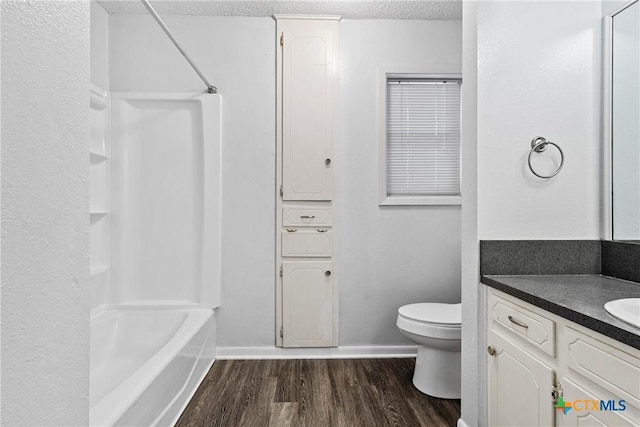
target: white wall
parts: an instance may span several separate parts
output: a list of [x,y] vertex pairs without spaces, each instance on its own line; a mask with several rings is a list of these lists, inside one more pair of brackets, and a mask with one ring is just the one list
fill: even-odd
[[89,425],[89,315],[88,152],[89,28],[90,10],[87,2],[2,2],[2,276],[2,424],[9,426],[32,425]]
[[[475,94],[463,90],[463,150],[476,147],[477,153],[463,156],[464,190],[473,192],[474,165],[468,165],[477,154],[477,224],[474,224],[473,201],[468,201],[463,210],[463,266],[462,289],[463,311],[463,371],[462,421],[469,426],[486,425],[486,338],[484,286],[478,286],[478,238],[483,239],[600,239],[600,190],[601,171],[600,92],[601,6],[599,2],[524,2],[478,2],[464,5],[464,78],[468,83],[477,71],[477,90]],[[565,167],[555,179],[543,181],[533,177],[526,164],[530,140],[539,134],[561,145],[566,157]]]
[[90,8],[91,13],[90,38],[91,43],[90,64],[91,82],[104,90],[109,90],[109,15],[103,7],[96,1],[92,0]]
[[[460,299],[460,209],[448,207],[410,208],[379,208],[377,203],[378,141],[378,68],[383,65],[424,66],[426,72],[461,72],[461,22],[391,21],[345,21],[341,25],[340,83],[337,156],[337,183],[339,240],[338,253],[340,273],[340,345],[408,343],[395,328],[396,309],[402,304],[427,300],[453,302]],[[219,89],[223,97],[223,234],[222,305],[219,315],[218,346],[273,346],[275,314],[275,57],[276,50],[275,21],[270,18],[242,18],[165,16],[166,22],[204,73]],[[203,84],[148,15],[110,15],[110,83],[112,91],[203,91]]]
[[408,303],[428,301],[439,302],[460,302],[460,206],[402,207],[378,207],[379,91],[380,67],[409,67],[428,73],[461,73],[461,21],[342,20],[340,24],[340,80],[338,110],[338,137],[336,145],[337,255],[340,293],[339,310],[340,345],[374,345],[411,344],[396,328],[397,308]]
[[[600,2],[525,2],[482,2],[478,9],[478,213],[480,239],[600,239],[600,234],[600,122],[600,39]],[[560,145],[566,155],[564,168],[554,179],[542,180],[533,176],[527,165],[531,139],[536,136],[543,136]],[[534,155],[537,161],[551,159],[555,151],[552,146],[546,153]],[[547,174],[554,165],[541,163],[539,171]]]

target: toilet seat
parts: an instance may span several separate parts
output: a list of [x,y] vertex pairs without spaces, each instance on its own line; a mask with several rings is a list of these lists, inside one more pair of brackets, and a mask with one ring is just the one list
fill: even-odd
[[461,327],[461,303],[454,304],[436,303],[416,303],[406,305],[399,308],[398,314],[406,319],[443,326],[452,327]]
[[461,336],[461,304],[421,303],[416,304],[410,304],[399,308],[398,313],[397,326],[404,331],[420,336],[446,340],[460,340]]

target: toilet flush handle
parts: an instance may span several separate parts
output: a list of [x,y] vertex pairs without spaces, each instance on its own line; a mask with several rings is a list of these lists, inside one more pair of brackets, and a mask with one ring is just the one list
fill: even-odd
[[494,347],[492,346],[488,346],[487,349],[488,353],[490,356],[494,356],[496,353],[496,351]]

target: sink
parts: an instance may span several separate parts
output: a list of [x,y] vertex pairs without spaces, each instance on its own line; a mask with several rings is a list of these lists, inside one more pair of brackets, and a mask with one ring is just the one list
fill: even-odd
[[640,298],[628,298],[626,299],[620,299],[607,302],[604,306],[605,310],[616,318],[634,326],[640,329]]

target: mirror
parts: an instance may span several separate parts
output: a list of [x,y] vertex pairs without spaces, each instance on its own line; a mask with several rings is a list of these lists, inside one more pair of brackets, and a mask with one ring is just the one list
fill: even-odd
[[610,32],[611,71],[610,112],[611,161],[612,240],[634,241],[640,243],[640,72],[640,7],[638,1],[627,5],[612,16]]

